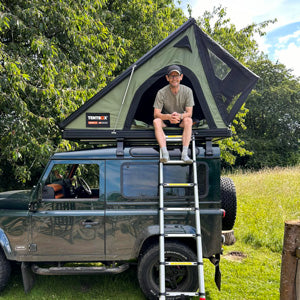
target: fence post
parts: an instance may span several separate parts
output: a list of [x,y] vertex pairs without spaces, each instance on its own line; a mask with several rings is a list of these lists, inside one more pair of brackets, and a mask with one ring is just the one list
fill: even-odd
[[285,221],[284,237],[282,257],[281,273],[280,288],[280,300],[300,300],[300,294],[299,287],[296,286],[296,282],[298,281],[300,270],[300,258],[296,258],[299,252],[298,248],[300,248],[300,220],[296,220],[292,221]]

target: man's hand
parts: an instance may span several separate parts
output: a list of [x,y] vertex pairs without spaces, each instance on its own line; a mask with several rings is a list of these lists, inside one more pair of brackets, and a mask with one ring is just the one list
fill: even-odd
[[180,123],[181,117],[181,115],[179,113],[175,112],[174,111],[171,115],[170,123],[172,124],[176,124]]

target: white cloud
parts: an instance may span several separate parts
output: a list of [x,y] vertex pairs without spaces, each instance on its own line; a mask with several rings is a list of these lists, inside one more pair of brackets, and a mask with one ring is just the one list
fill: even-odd
[[258,44],[258,46],[259,50],[265,53],[266,55],[269,51],[269,50],[274,46],[266,42],[266,38],[267,37],[263,36],[262,37],[258,35],[254,37],[256,38],[255,39]]
[[277,22],[274,24],[269,26],[268,30],[272,30],[286,24],[299,21],[300,9],[300,5],[294,0],[191,0],[182,1],[184,7],[188,2],[192,7],[192,16],[196,18],[202,15],[205,10],[212,11],[213,7],[217,7],[221,5],[222,7],[226,8],[227,14],[233,24],[235,24],[238,29],[242,28],[254,22],[258,23],[263,21],[270,20],[277,18]]
[[298,30],[293,33],[282,37],[279,37],[278,41],[280,44],[284,44],[288,42],[291,39],[298,38],[298,42],[300,38],[300,30]]
[[274,55],[277,59],[278,57],[279,62],[284,64],[285,65],[289,68],[294,70],[294,74],[298,75],[299,77],[300,71],[300,61],[298,57],[299,57],[300,49],[300,45],[297,45],[293,43],[291,43],[284,49],[279,49],[275,50]]
[[249,1],[235,0],[197,0],[192,2],[193,10],[193,16],[196,17],[201,16],[206,9],[210,11],[215,7],[221,6],[225,8],[227,12],[227,16],[231,19],[231,23],[235,24],[238,29],[242,28],[254,22],[261,22],[270,19],[276,18],[276,14],[273,14],[274,11],[278,11],[283,4],[284,0],[253,0]]

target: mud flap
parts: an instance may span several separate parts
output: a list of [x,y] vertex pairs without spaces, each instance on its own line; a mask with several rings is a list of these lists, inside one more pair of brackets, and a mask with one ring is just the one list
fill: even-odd
[[216,254],[214,258],[214,256],[212,256],[209,258],[211,262],[215,267],[215,282],[218,289],[221,290],[221,274],[219,265],[220,261],[220,254]]
[[35,274],[32,272],[30,263],[22,262],[21,267],[22,276],[24,289],[25,293],[29,293],[33,286],[35,281]]

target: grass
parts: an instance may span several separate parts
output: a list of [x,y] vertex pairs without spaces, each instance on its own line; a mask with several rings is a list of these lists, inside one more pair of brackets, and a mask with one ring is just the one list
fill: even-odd
[[269,169],[258,172],[246,174],[238,174],[230,176],[234,181],[236,185],[239,211],[235,229],[238,238],[246,244],[256,247],[266,247],[274,252],[280,252],[282,247],[283,233],[283,226],[285,221],[289,219],[300,219],[300,189],[299,185],[300,173],[300,166],[295,168],[273,169]]
[[[284,224],[285,220],[300,219],[300,189],[299,185],[300,173],[300,167],[269,169],[258,172],[230,174],[236,185],[238,201],[238,208],[237,219],[234,230],[237,241],[233,246],[224,246],[224,254],[221,260],[222,284],[222,292],[218,291],[214,283],[214,266],[209,262],[205,260],[205,279],[207,299],[237,300],[264,299],[279,299],[280,272],[281,266],[281,253],[283,242]],[[28,296],[24,294],[20,272],[15,271],[9,285],[1,294],[0,299],[106,299],[145,299],[139,288],[135,267],[119,275],[89,276],[37,276],[35,286]],[[230,255],[233,252],[243,255],[238,257]]]

